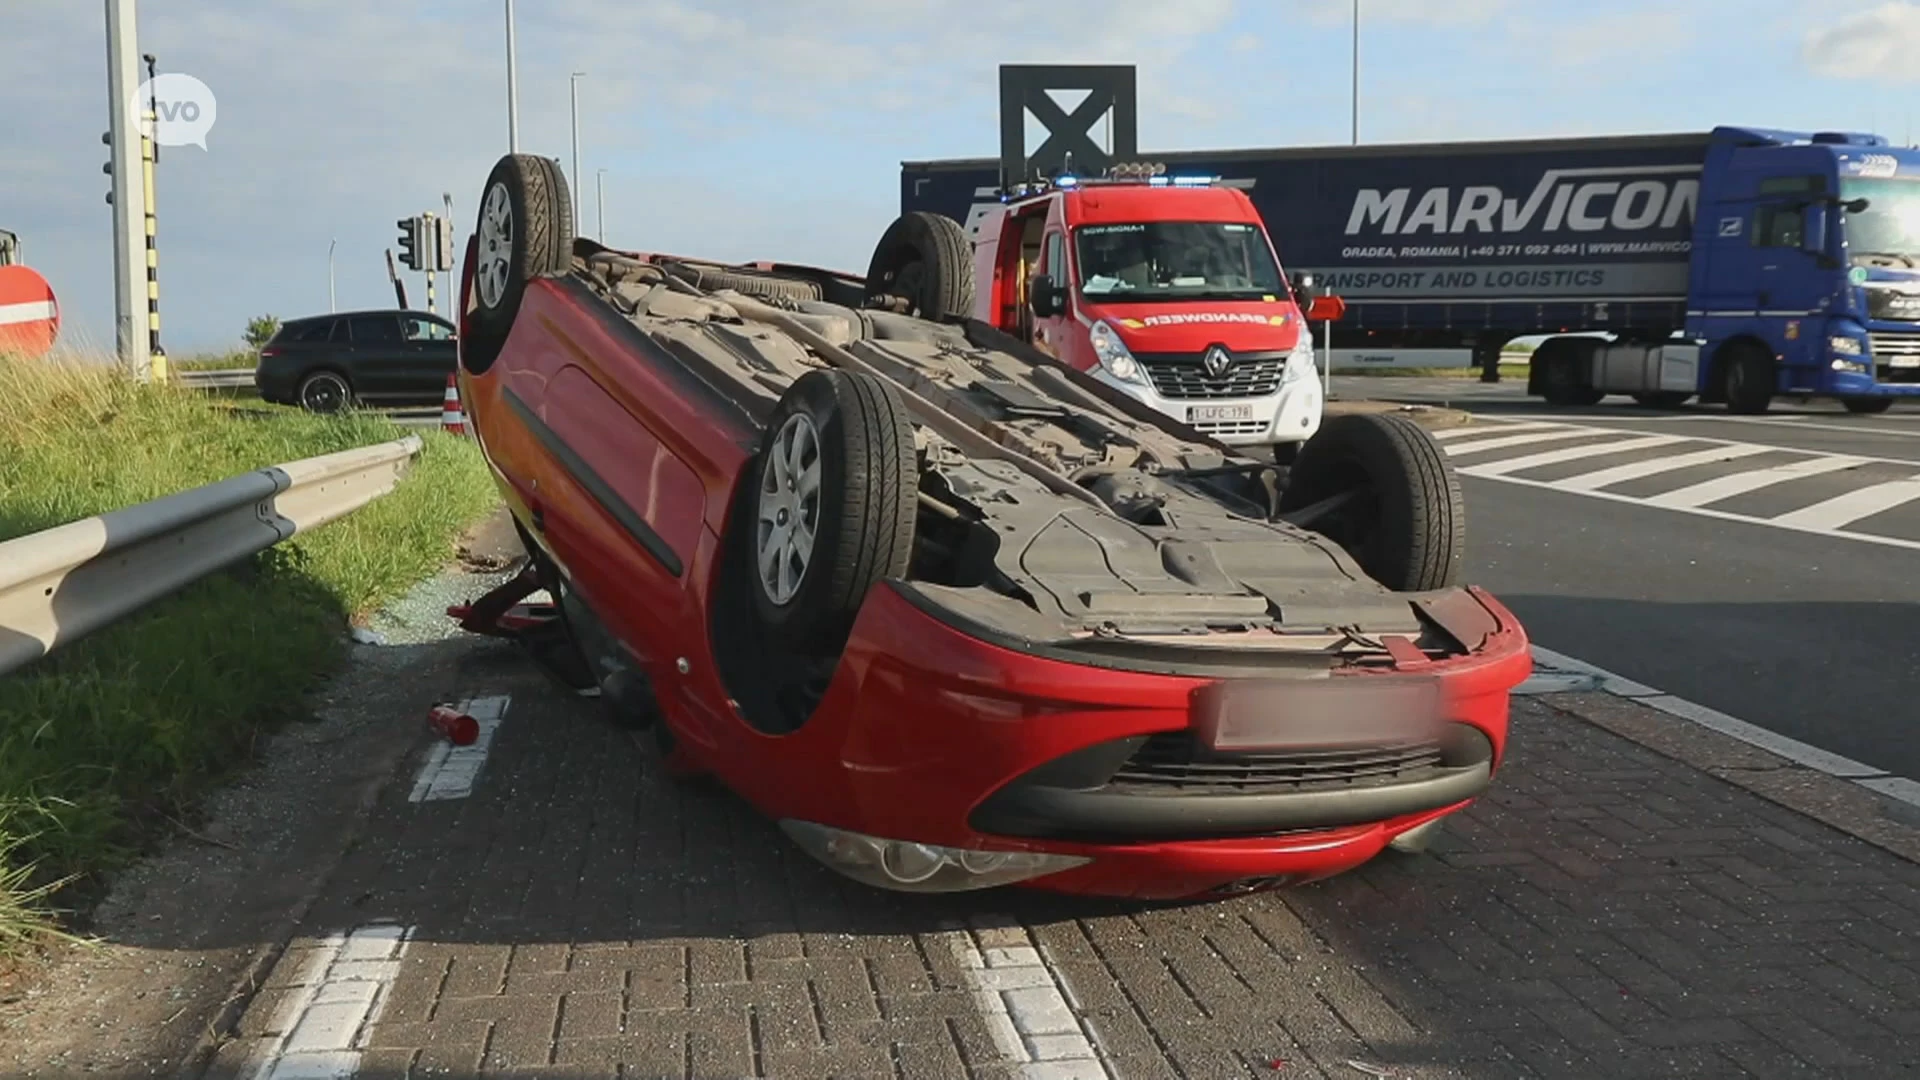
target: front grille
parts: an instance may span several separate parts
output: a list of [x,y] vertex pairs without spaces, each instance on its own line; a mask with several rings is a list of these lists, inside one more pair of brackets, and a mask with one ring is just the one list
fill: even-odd
[[1288,791],[1364,787],[1417,780],[1436,773],[1443,766],[1444,750],[1438,742],[1418,741],[1386,745],[1246,754],[1215,754],[1182,731],[1151,736],[1112,776],[1104,790],[1140,794],[1264,794]]
[[1190,426],[1202,433],[1213,437],[1228,436],[1260,436],[1265,434],[1270,424],[1264,421],[1232,420],[1234,421],[1212,421],[1194,422]]
[[1920,333],[1873,332],[1869,334],[1869,345],[1876,367],[1876,378],[1882,382],[1920,382]]
[[1201,364],[1201,353],[1160,354],[1135,354],[1157,391],[1169,399],[1198,399],[1266,396],[1278,390],[1287,356],[1284,352],[1234,354],[1234,364],[1220,377],[1209,376]]

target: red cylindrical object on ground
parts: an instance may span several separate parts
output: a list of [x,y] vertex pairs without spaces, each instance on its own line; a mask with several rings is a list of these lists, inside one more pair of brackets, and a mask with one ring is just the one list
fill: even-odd
[[478,739],[478,723],[473,717],[447,705],[437,705],[429,712],[428,725],[456,745],[470,745]]

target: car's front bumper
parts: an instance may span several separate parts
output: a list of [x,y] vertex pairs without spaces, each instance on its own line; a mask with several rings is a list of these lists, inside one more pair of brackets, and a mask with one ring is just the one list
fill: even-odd
[[[1088,373],[1109,387],[1220,442],[1232,446],[1253,446],[1303,442],[1319,430],[1324,406],[1322,387],[1314,377],[1299,377],[1282,382],[1275,393],[1258,397],[1212,398],[1171,398],[1148,386],[1116,378],[1101,366]],[[1222,409],[1239,413],[1231,418],[1218,418]],[[1212,417],[1194,410],[1214,410]]]
[[1452,736],[1444,760],[1411,763],[1401,772],[1324,774],[1290,785],[1282,774],[1300,763],[1281,761],[1249,791],[1226,785],[1149,789],[1113,783],[1117,768],[1142,743],[1193,738],[1195,694],[1214,679],[1074,662],[992,643],[944,621],[907,587],[886,583],[870,594],[828,693],[805,726],[774,747],[707,747],[701,761],[772,817],[892,840],[969,851],[1041,853],[1084,860],[1023,884],[1056,891],[1135,897],[1192,897],[1253,880],[1305,881],[1349,870],[1378,854],[1394,837],[1462,807],[1485,790],[1502,758],[1511,690],[1532,670],[1524,633],[1504,607],[1478,591],[1458,594],[1480,626],[1472,654],[1425,665],[1420,674],[1437,677]]

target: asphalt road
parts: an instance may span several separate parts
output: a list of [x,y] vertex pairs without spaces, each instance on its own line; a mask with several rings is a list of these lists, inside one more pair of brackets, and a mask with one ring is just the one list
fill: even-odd
[[1615,398],[1592,409],[1558,410],[1525,396],[1519,383],[1488,385],[1469,379],[1335,378],[1335,396],[1449,403],[1483,420],[1446,441],[1462,474],[1469,507],[1469,578],[1492,589],[1519,615],[1538,644],[1805,742],[1909,778],[1920,773],[1920,546],[1920,406],[1900,406],[1878,417],[1855,417],[1830,404],[1779,404],[1767,417],[1737,418],[1708,405],[1654,413]]

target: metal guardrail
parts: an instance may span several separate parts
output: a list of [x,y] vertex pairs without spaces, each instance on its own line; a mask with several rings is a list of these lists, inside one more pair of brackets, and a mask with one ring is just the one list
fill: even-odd
[[0,543],[0,675],[31,662],[217,570],[347,514],[391,491],[422,448],[420,437],[409,438],[286,463]]

